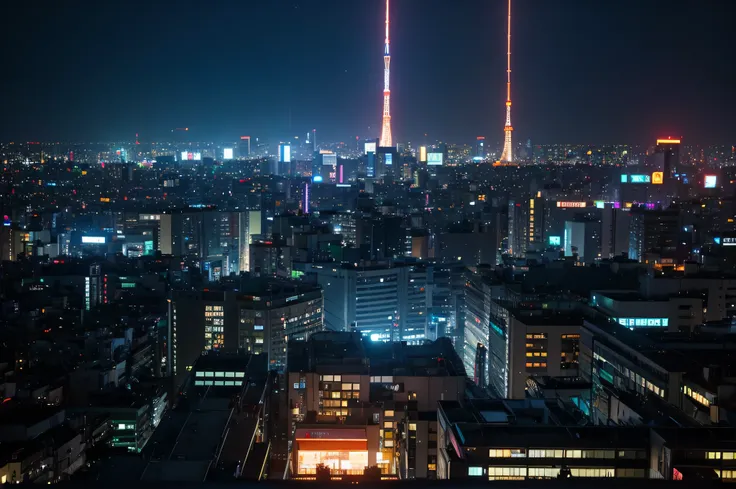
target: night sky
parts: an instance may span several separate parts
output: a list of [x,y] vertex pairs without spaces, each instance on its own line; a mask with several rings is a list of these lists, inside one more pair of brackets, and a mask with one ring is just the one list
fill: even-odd
[[[147,140],[164,139],[171,128],[189,126],[195,138],[225,140],[244,134],[280,139],[317,129],[319,139],[340,140],[379,136],[382,99],[383,0],[68,0],[63,2],[6,0],[1,16],[0,140],[89,140],[132,139],[137,131]],[[530,137],[536,143],[648,143],[659,135],[683,136],[689,143],[736,143],[736,0],[514,0],[513,43],[513,120],[516,139]],[[469,142],[484,134],[492,143],[503,139],[505,83],[505,0],[392,0],[392,106],[394,141],[442,141]]]

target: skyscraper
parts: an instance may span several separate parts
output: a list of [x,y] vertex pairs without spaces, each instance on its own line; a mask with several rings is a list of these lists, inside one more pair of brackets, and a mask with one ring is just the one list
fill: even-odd
[[674,139],[668,138],[666,139],[658,139],[655,151],[655,164],[657,168],[664,172],[664,179],[671,179],[672,175],[679,172],[680,157],[679,159],[681,139]]
[[391,119],[390,110],[390,57],[389,22],[389,0],[386,0],[385,40],[384,55],[384,103],[383,114],[382,131],[380,141],[380,147],[392,147],[392,141]]
[[511,0],[508,0],[508,18],[507,51],[507,83],[506,120],[504,129],[505,135],[505,140],[502,155],[500,161],[503,163],[511,163],[515,160],[513,159],[512,136],[513,128],[511,124],[511,46]]

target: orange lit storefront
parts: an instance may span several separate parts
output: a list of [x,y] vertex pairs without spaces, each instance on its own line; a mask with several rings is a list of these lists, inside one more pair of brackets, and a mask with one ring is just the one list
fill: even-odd
[[302,476],[316,474],[316,467],[321,464],[330,468],[332,475],[362,475],[365,468],[376,464],[376,454],[378,446],[378,435],[377,430],[372,430],[370,426],[366,428],[334,428],[333,426],[316,428],[297,428],[294,440],[292,466],[296,468],[292,473]]

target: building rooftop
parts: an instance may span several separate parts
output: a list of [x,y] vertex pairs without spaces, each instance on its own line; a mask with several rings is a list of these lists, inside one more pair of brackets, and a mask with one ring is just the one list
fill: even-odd
[[358,333],[326,331],[314,334],[306,341],[289,341],[287,366],[289,371],[390,376],[466,376],[462,363],[449,340],[445,338],[419,345],[408,345],[404,342],[385,343],[372,341]]

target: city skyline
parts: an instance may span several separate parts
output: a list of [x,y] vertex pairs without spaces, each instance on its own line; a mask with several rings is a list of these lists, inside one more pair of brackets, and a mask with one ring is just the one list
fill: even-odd
[[[188,126],[201,139],[231,138],[250,133],[273,137],[317,128],[325,140],[348,140],[355,137],[380,137],[380,107],[369,94],[380,90],[382,67],[374,54],[384,22],[383,0],[347,4],[329,0],[320,2],[293,1],[288,5],[235,7],[221,3],[206,5],[184,1],[174,13],[159,5],[112,3],[53,9],[26,7],[3,35],[9,50],[5,68],[12,74],[0,101],[5,116],[0,127],[5,139],[33,140],[66,139],[118,139],[137,132],[147,139],[162,139],[172,127]],[[530,0],[520,0],[516,2],[514,59],[516,139],[538,142],[644,143],[662,135],[677,135],[694,144],[731,143],[733,124],[729,110],[736,102],[726,83],[734,77],[734,65],[721,61],[732,58],[736,41],[726,22],[734,7],[723,2],[678,0],[667,9],[621,1],[613,8],[577,7],[569,0],[533,5]],[[461,8],[450,2],[405,0],[391,5],[396,65],[393,75],[394,141],[445,140],[469,140],[477,135],[489,135],[489,147],[501,142],[497,127],[504,85],[497,75],[503,64],[505,2],[466,1]],[[276,21],[276,29],[261,26]]]

